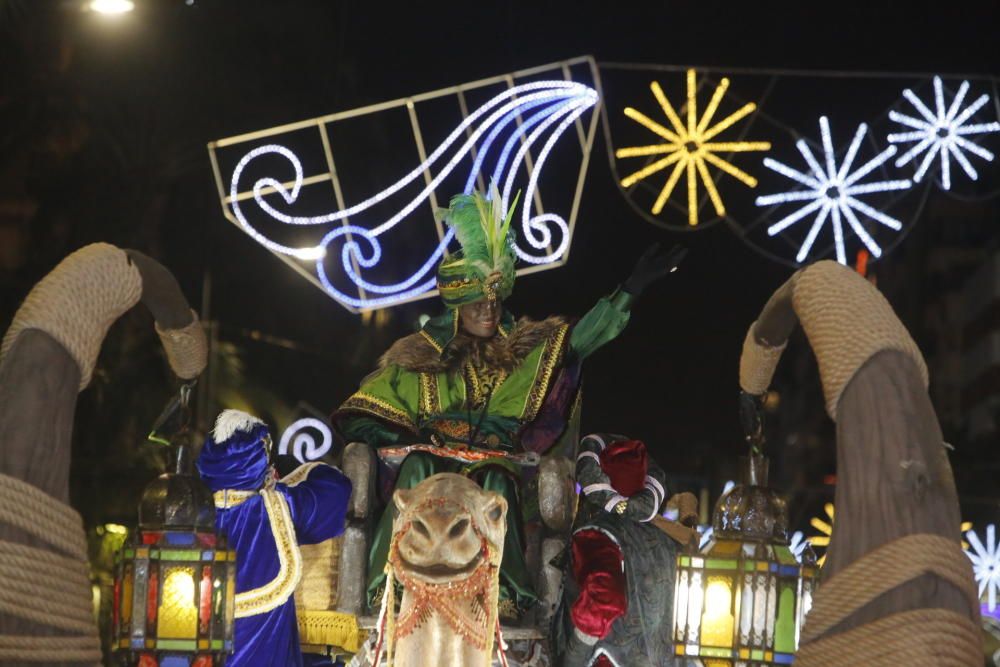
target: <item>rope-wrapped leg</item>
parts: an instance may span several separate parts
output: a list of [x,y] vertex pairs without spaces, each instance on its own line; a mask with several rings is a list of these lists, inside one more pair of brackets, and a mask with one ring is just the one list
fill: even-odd
[[[9,619],[19,619],[21,624],[5,623],[0,631],[0,665],[80,663],[99,664],[102,657],[96,622],[93,612],[87,562],[86,543],[81,518],[74,510],[27,483],[0,473],[0,522],[13,526],[48,548],[0,540],[0,612]],[[30,517],[20,508],[33,508]]]
[[959,547],[959,517],[957,497],[939,426],[927,393],[928,371],[918,348],[883,296],[862,276],[833,262],[820,262],[797,272],[771,299],[748,333],[739,372],[742,390],[758,395],[766,391],[783,347],[797,319],[801,322],[818,362],[828,414],[837,422],[838,483],[835,498],[837,517],[820,588],[806,622],[796,665],[815,667],[862,664],[873,667],[907,664],[954,667],[981,664],[978,598],[969,562]]
[[204,366],[206,352],[204,335],[172,275],[162,266],[141,254],[98,242],[72,253],[34,287],[17,312],[0,348],[0,582],[0,663],[13,664],[76,665],[101,661],[100,647],[91,607],[92,594],[87,576],[85,538],[79,516],[68,505],[68,483],[73,416],[78,392],[88,386],[108,327],[140,300],[153,312],[173,370],[183,379],[193,379]]

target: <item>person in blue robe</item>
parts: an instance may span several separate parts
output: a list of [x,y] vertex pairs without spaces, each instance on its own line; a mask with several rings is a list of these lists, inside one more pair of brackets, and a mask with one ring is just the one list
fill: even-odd
[[319,543],[342,533],[351,489],[350,480],[335,468],[321,463],[306,463],[279,481],[271,461],[271,439],[267,426],[256,417],[237,410],[225,410],[220,415],[198,458],[197,467],[204,482],[213,493],[216,507],[216,529],[237,553],[234,652],[226,661],[227,667],[289,667],[303,665],[293,595],[302,573],[302,560],[298,545]]

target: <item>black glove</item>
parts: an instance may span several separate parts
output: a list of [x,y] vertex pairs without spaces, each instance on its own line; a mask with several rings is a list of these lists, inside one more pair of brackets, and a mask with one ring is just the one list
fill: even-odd
[[650,285],[675,270],[687,253],[687,248],[677,244],[665,252],[659,243],[654,243],[643,254],[637,262],[630,277],[623,283],[622,288],[632,296],[637,297]]

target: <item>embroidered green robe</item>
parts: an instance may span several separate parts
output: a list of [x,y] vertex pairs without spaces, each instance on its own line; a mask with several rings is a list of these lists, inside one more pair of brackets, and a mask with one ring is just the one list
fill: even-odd
[[[541,322],[516,321],[505,311],[496,335],[505,338],[517,364],[508,371],[481,363],[478,369],[469,359],[444,360],[448,346],[458,333],[458,313],[453,310],[427,322],[420,331],[397,342],[383,358],[381,368],[363,381],[361,387],[332,415],[333,422],[347,441],[361,441],[377,447],[422,443],[455,443],[520,452],[519,434],[536,418],[562,366],[581,361],[618,335],[629,321],[630,295],[620,291],[610,298],[603,298],[573,326],[561,318],[550,318]],[[520,510],[516,486],[508,475],[487,466],[476,478],[486,488],[503,494],[509,503],[507,536],[501,568],[501,598],[514,600],[522,610],[535,599],[524,556]],[[395,488],[410,488],[434,473],[464,471],[455,461],[432,456],[411,454],[401,466]],[[369,567],[369,595],[373,595],[383,581],[393,516],[390,506],[379,523],[373,541]]]

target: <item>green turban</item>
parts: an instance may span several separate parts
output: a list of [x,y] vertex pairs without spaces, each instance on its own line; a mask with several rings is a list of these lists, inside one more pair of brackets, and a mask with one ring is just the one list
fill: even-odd
[[451,309],[485,299],[502,300],[509,296],[514,284],[516,258],[509,232],[510,226],[520,193],[506,212],[502,210],[501,196],[493,183],[489,200],[480,192],[452,197],[449,208],[440,211],[439,216],[453,229],[461,247],[460,251],[444,257],[437,271],[437,285],[443,301]]

